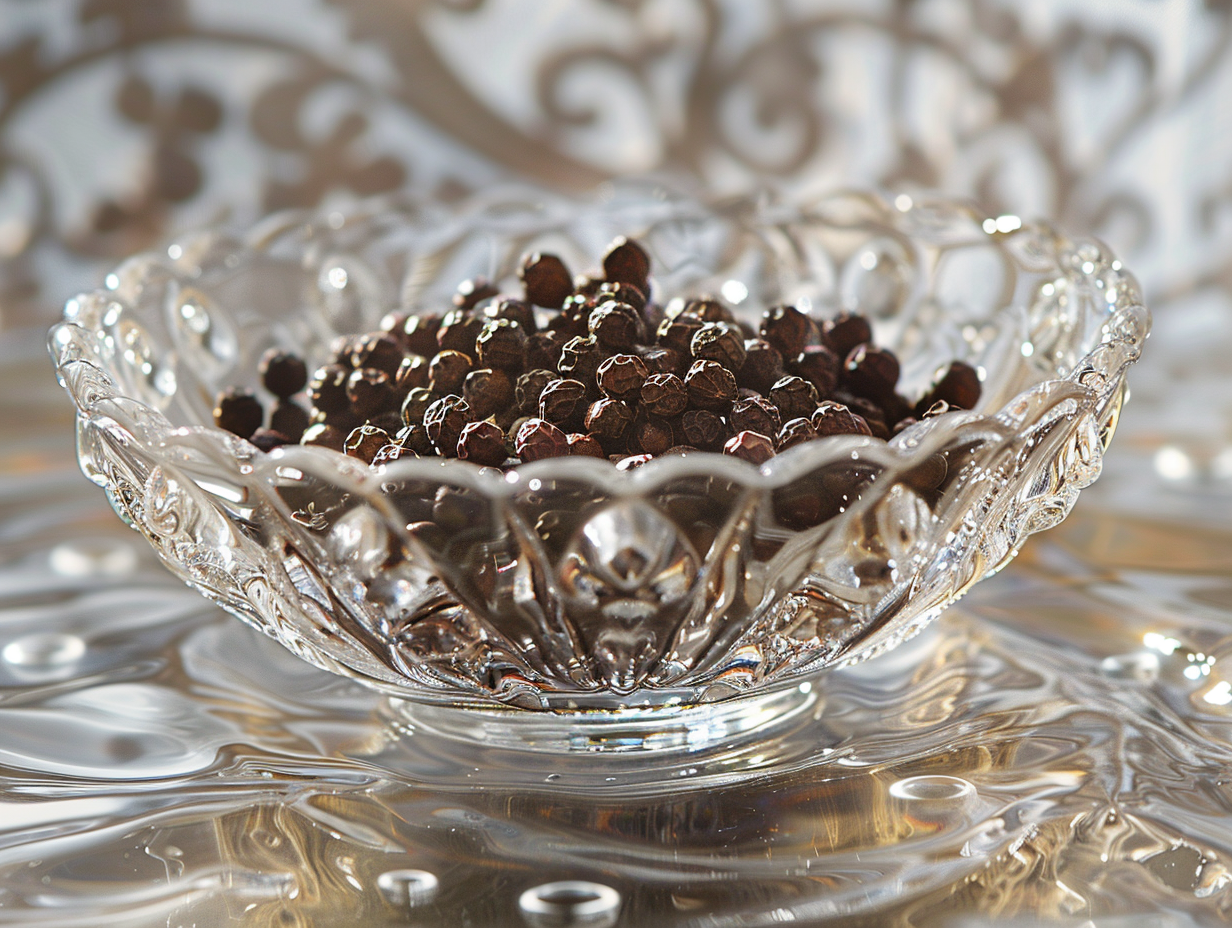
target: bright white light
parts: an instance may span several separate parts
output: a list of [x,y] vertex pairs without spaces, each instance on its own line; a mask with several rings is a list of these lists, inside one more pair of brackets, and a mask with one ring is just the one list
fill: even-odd
[[996,231],[1003,233],[1009,233],[1022,227],[1022,220],[1017,215],[1007,214],[997,217],[995,224]]
[[183,251],[182,247],[177,244],[173,244],[168,247],[167,254],[173,260],[177,260],[182,257]]
[[996,219],[988,218],[983,221],[982,226],[984,231],[988,234],[994,234],[997,230]]
[[1220,706],[1225,706],[1232,703],[1232,684],[1227,681],[1221,681],[1213,686],[1203,697],[1205,701],[1213,705]]
[[911,209],[913,205],[913,200],[908,194],[899,194],[894,201],[896,208],[900,211],[905,212]]
[[1144,645],[1149,648],[1165,655],[1171,655],[1181,646],[1181,642],[1174,638],[1169,637],[1159,633],[1152,632],[1144,634],[1143,639]]
[[748,294],[748,289],[742,282],[735,280],[729,280],[722,284],[720,291],[724,299],[733,304],[739,304],[747,298]]
[[333,267],[328,271],[327,278],[331,286],[339,290],[346,287],[348,280],[348,274],[345,268],[339,267]]
[[118,288],[119,284],[119,279],[117,275],[113,273],[107,275],[104,282],[107,289],[114,290]]
[[862,267],[866,270],[872,270],[876,268],[878,263],[878,255],[874,252],[870,250],[864,252],[860,255],[859,262]]
[[1178,481],[1187,479],[1193,476],[1194,470],[1194,464],[1188,455],[1180,448],[1170,445],[1166,445],[1158,449],[1154,457],[1153,462],[1155,469],[1160,476],[1168,480]]

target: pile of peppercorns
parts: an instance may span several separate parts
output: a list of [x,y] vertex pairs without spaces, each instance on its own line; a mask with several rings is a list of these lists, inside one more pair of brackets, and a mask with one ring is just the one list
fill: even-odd
[[554,254],[529,254],[520,265],[521,297],[508,296],[479,278],[461,285],[447,314],[391,312],[377,331],[335,340],[331,361],[309,375],[303,359],[273,348],[260,361],[262,384],[273,397],[267,426],[262,401],[252,392],[233,388],[218,396],[214,422],[266,450],[289,443],[324,446],[377,465],[413,456],[454,457],[486,466],[507,467],[555,456],[580,455],[612,459],[621,470],[635,467],[657,456],[694,451],[722,452],[757,464],[790,447],[835,434],[873,435],[885,440],[916,421],[956,408],[971,409],[980,397],[980,379],[971,365],[953,361],[924,395],[913,402],[898,393],[899,361],[889,350],[875,346],[868,319],[850,312],[819,322],[792,305],[775,306],[764,312],[756,332],[712,296],[672,301],[662,308],[648,302],[650,258],[638,243],[620,237],[603,257],[602,274],[575,279]]

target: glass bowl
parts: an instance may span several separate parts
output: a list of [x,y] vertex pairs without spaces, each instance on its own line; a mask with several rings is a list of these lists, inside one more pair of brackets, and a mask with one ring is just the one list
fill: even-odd
[[[659,715],[745,695],[808,692],[807,676],[870,657],[909,638],[977,581],[1004,566],[1030,534],[1058,523],[1097,475],[1150,322],[1137,285],[1105,246],[1007,216],[989,220],[959,202],[845,192],[787,205],[768,195],[702,200],[650,183],[628,183],[581,202],[525,188],[503,188],[455,205],[403,197],[347,213],[279,215],[240,237],[205,231],[127,261],[106,278],[106,288],[71,299],[49,339],[59,378],[76,405],[80,465],[120,515],[186,583],[312,663],[417,703],[581,713],[601,731],[604,718]],[[720,294],[748,321],[776,302],[794,302],[823,317],[846,308],[872,317],[876,338],[902,359],[904,391],[922,393],[939,366],[957,358],[975,365],[985,380],[979,408],[926,419],[886,441],[856,436],[831,437],[793,448],[758,467],[718,453],[663,457],[626,473],[599,459],[554,458],[504,472],[455,461],[405,460],[377,469],[326,449],[291,446],[268,453],[211,425],[212,397],[226,385],[256,386],[256,360],[270,346],[291,347],[320,362],[333,335],[370,329],[388,310],[442,308],[460,280],[480,274],[509,286],[520,255],[533,249],[557,252],[576,270],[588,269],[617,234],[635,235],[651,252],[656,300],[708,291]]]

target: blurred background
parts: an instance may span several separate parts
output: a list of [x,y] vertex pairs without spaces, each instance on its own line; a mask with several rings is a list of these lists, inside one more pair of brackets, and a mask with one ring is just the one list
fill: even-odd
[[[978,782],[982,798],[1067,794],[1072,804],[1014,806],[1023,833],[983,872],[907,892],[890,863],[895,917],[871,915],[869,925],[1036,925],[1035,912],[1068,926],[1225,924],[1232,915],[1228,787],[1232,600],[1232,2],[1222,0],[0,0],[0,783],[0,924],[94,925],[105,907],[114,924],[348,925],[385,917],[371,883],[400,854],[441,874],[440,924],[519,925],[511,899],[548,873],[509,834],[545,838],[582,861],[600,830],[611,842],[579,871],[626,873],[626,924],[701,924],[711,889],[636,894],[660,869],[663,841],[692,842],[698,873],[720,872],[719,851],[766,862],[770,875],[744,901],[812,923],[805,904],[818,885],[805,862],[790,881],[766,848],[789,835],[822,866],[842,815],[875,831],[882,819],[860,814],[895,770],[951,772]],[[306,666],[183,588],[118,520],[73,461],[71,405],[55,385],[43,340],[64,303],[132,253],[204,224],[244,225],[283,207],[340,207],[404,188],[452,201],[509,178],[600,197],[607,178],[648,171],[719,193],[773,186],[789,197],[856,185],[903,193],[925,188],[972,198],[988,216],[1045,217],[1106,240],[1140,278],[1156,322],[1103,476],[1062,526],[1034,539],[1014,565],[953,609],[915,649],[865,665],[928,700],[910,711],[938,735],[918,756],[874,763],[876,732],[835,737],[852,762],[776,819],[774,801],[702,795],[673,805],[606,808],[555,789],[539,800],[458,786],[419,790],[381,779],[379,754],[396,751],[368,693]],[[858,673],[835,688],[869,700]],[[1017,664],[1027,637],[1039,646],[1027,671]]]
[[1162,468],[1172,478],[1222,480],[1232,469],[1227,451],[1232,407],[1221,367],[1232,348],[1232,8],[1226,0],[765,0],[209,0],[0,0],[0,329],[46,328],[68,296],[92,286],[121,258],[187,228],[221,222],[242,225],[273,209],[329,205],[409,187],[451,200],[506,177],[584,193],[618,173],[666,172],[727,192],[769,184],[795,194],[859,185],[898,191],[922,187],[973,197],[987,213],[1051,217],[1070,231],[1100,235],[1140,274],[1172,365],[1154,349],[1134,377],[1140,402],[1152,404],[1152,440],[1186,452]]

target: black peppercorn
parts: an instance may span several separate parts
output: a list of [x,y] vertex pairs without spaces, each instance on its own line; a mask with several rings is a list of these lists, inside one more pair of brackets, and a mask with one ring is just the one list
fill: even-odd
[[639,392],[647,380],[648,372],[642,360],[635,355],[617,354],[605,360],[597,369],[596,378],[598,386],[605,396],[617,399],[629,399]]
[[808,418],[802,417],[796,417],[785,422],[776,437],[775,441],[776,451],[781,452],[800,444],[814,440],[819,436]]
[[374,368],[360,368],[352,371],[348,378],[346,391],[352,412],[360,419],[365,419],[379,412],[393,401],[393,386],[389,374],[382,370]]
[[522,283],[527,300],[535,305],[552,309],[559,309],[573,290],[572,276],[562,260],[554,254],[536,253],[524,258],[519,271],[519,277]]
[[352,430],[348,435],[344,443],[344,452],[349,456],[358,458],[366,463],[371,463],[376,454],[386,445],[390,443],[390,436],[383,430],[371,425],[363,425]]
[[551,381],[544,388],[539,396],[538,413],[540,418],[569,431],[573,431],[582,425],[588,405],[588,391],[586,385],[576,380],[564,378]]
[[761,396],[739,398],[733,405],[728,417],[731,427],[735,432],[748,431],[765,435],[776,435],[781,426],[782,418],[778,409],[773,403]]
[[686,443],[703,450],[718,450],[728,437],[726,428],[721,417],[712,411],[704,409],[689,409],[682,415],[680,422],[682,435]]
[[689,315],[704,323],[711,322],[734,322],[731,311],[715,296],[702,296],[697,298],[686,301],[680,313],[682,315]]
[[371,464],[375,467],[392,463],[403,458],[413,458],[419,455],[396,439],[381,448],[372,459]]
[[430,386],[430,373],[429,360],[421,355],[414,354],[403,357],[394,376],[394,392],[398,395],[404,397],[411,389]]
[[631,350],[641,337],[641,320],[636,310],[628,304],[611,301],[607,301],[597,306],[591,313],[588,319],[588,330],[602,348],[608,351],[626,352]]
[[505,319],[517,323],[525,334],[533,333],[537,329],[537,325],[532,304],[522,300],[507,297],[494,300],[485,307],[483,315],[487,319]]
[[619,237],[612,242],[602,261],[604,276],[608,282],[619,282],[631,284],[644,292],[648,290],[647,285],[650,269],[650,258],[643,248],[635,241],[623,237]]
[[584,383],[593,383],[599,365],[603,359],[602,351],[594,338],[573,337],[563,347],[557,369],[561,376],[578,380]]
[[504,432],[494,424],[484,421],[475,421],[467,424],[461,431],[457,445],[457,458],[484,466],[498,466],[504,462],[507,456]]
[[346,391],[347,381],[351,372],[350,368],[335,364],[330,364],[315,371],[308,386],[308,393],[314,408],[327,416],[346,411],[350,404]]
[[693,363],[684,379],[690,403],[699,409],[726,412],[737,397],[738,389],[734,375],[719,363],[707,360],[700,360]]
[[515,454],[524,462],[528,463],[546,458],[567,455],[569,451],[569,444],[566,434],[550,422],[537,418],[529,418],[517,430],[515,441]]
[[863,344],[858,346],[847,355],[843,370],[843,381],[849,390],[878,402],[883,398],[894,394],[900,371],[899,361],[890,351],[867,344]]
[[482,277],[477,277],[462,282],[458,287],[452,299],[453,305],[461,309],[471,309],[480,303],[499,294],[499,289]]
[[422,423],[424,415],[429,405],[438,398],[429,388],[413,388],[404,399],[401,408],[401,416],[404,423],[408,425]]
[[647,377],[639,393],[641,403],[649,414],[664,418],[672,418],[682,413],[688,404],[688,391],[683,380],[673,373],[656,373]]
[[385,332],[374,332],[361,335],[354,341],[350,359],[351,366],[355,368],[373,368],[382,370],[392,377],[396,375],[404,355],[403,350],[397,339]]
[[547,385],[558,377],[554,370],[542,369],[531,369],[519,376],[515,385],[515,407],[518,412],[525,414],[537,414],[540,394]]
[[271,407],[270,428],[282,435],[290,442],[298,442],[310,423],[309,413],[291,399],[277,399]]
[[675,436],[670,422],[663,418],[641,412],[635,417],[629,433],[629,447],[632,452],[658,455],[663,453],[674,444]]
[[724,444],[723,453],[739,458],[759,466],[775,454],[774,442],[764,434],[746,430],[739,432]]
[[851,411],[864,419],[871,431],[873,436],[887,440],[891,435],[880,408],[876,403],[865,397],[852,394],[842,391],[836,391],[833,396],[833,400],[847,406]]
[[446,457],[452,457],[456,455],[458,440],[464,427],[470,420],[470,408],[462,397],[451,394],[432,403],[425,412],[423,422],[428,438],[439,454]]
[[915,406],[917,415],[922,415],[935,403],[942,400],[957,409],[973,409],[978,403],[981,393],[981,383],[976,369],[962,361],[954,361],[936,380],[934,384]]
[[693,336],[704,324],[699,318],[690,314],[682,314],[672,318],[665,318],[660,324],[656,334],[657,345],[675,350],[683,357],[691,357],[691,343]]
[[645,292],[640,288],[629,283],[617,281],[607,281],[600,285],[594,296],[595,305],[607,301],[612,300],[630,305],[639,313],[644,312],[647,302]]
[[537,332],[528,336],[524,348],[524,365],[527,370],[546,369],[555,371],[560,360],[563,347],[568,338],[563,332],[552,330],[548,331]]
[[681,355],[674,349],[662,346],[646,348],[639,347],[638,352],[646,366],[649,373],[678,373],[681,368]]
[[345,441],[348,433],[330,424],[322,422],[311,425],[304,433],[301,439],[301,444],[308,446],[316,446],[328,448],[332,450],[342,452],[344,447]]
[[463,384],[462,395],[470,406],[474,419],[485,419],[511,407],[514,401],[514,387],[512,379],[506,371],[481,368],[469,372]]
[[792,358],[800,354],[806,346],[815,341],[819,335],[816,323],[807,315],[794,306],[788,305],[781,305],[767,309],[763,315],[759,329],[760,337],[773,346],[785,357]]
[[490,319],[484,323],[475,344],[479,362],[482,366],[516,372],[520,371],[524,362],[524,353],[526,336],[520,324],[510,319]]
[[219,394],[213,412],[213,418],[216,425],[243,438],[248,438],[263,424],[264,413],[261,403],[252,392],[238,388],[231,388]]
[[805,348],[795,359],[791,366],[792,373],[813,384],[820,396],[825,397],[834,391],[839,381],[842,364],[839,357],[827,347],[823,345],[813,345]]
[[712,360],[721,364],[734,374],[738,374],[746,359],[746,352],[743,335],[735,325],[723,322],[704,323],[693,335],[690,341],[690,353],[695,360]]
[[823,401],[812,413],[810,420],[818,436],[823,437],[842,434],[855,434],[872,435],[866,420],[854,413],[845,405],[830,401]]
[[418,456],[427,456],[435,454],[435,450],[428,436],[427,431],[421,421],[406,426],[397,432],[395,439],[404,449],[412,452]]
[[404,345],[406,351],[429,358],[433,356],[439,349],[437,338],[441,324],[441,317],[433,312],[409,316],[398,331],[394,333]]
[[273,429],[259,428],[247,440],[261,450],[267,452],[279,447],[292,443],[287,436]]
[[438,395],[460,392],[466,377],[472,369],[473,365],[471,356],[460,351],[448,349],[439,352],[434,356],[429,366],[429,386]]
[[259,372],[264,388],[279,398],[287,398],[304,388],[307,381],[307,370],[304,361],[294,354],[276,349],[269,349],[262,357],[259,363]]
[[784,374],[784,365],[782,356],[778,350],[762,339],[748,339],[744,341],[745,360],[737,374],[737,381],[740,386],[748,388],[760,393],[766,393]]
[[569,455],[574,456],[583,456],[606,459],[607,456],[598,440],[592,436],[580,433],[572,433],[567,436],[569,448]]
[[808,417],[818,405],[819,399],[816,389],[811,383],[795,376],[788,375],[777,381],[771,389],[767,397],[778,409],[784,423],[796,417]]
[[449,313],[443,318],[437,334],[437,344],[440,350],[453,350],[465,354],[473,360],[476,354],[476,340],[483,328],[484,318],[473,314],[468,310],[458,309]]
[[584,424],[587,432],[599,440],[606,449],[614,448],[624,437],[634,419],[634,413],[628,405],[618,400],[603,398],[590,405],[585,415]]
[[845,358],[857,345],[872,342],[872,330],[869,321],[863,316],[847,312],[843,312],[832,319],[826,321],[822,324],[821,337],[823,343],[840,358]]

